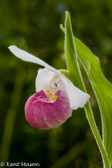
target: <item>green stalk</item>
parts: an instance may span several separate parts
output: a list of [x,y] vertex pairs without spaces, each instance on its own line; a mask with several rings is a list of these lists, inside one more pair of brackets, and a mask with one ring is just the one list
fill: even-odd
[[103,144],[98,130],[96,124],[93,114],[92,110],[90,106],[90,104],[88,101],[84,108],[86,113],[86,116],[88,120],[90,126],[96,141],[102,157],[104,168],[111,168],[107,154]]
[[[104,168],[111,168],[107,154],[104,146],[102,141],[98,130],[96,124],[93,114],[89,100],[84,107],[87,119],[88,119],[89,124],[94,136],[99,149],[101,154],[104,166]],[[81,75],[79,67],[77,66],[80,78],[78,79],[80,82],[80,86],[79,88],[85,92],[86,92],[85,84],[84,83],[82,79],[82,75]],[[72,81],[75,86],[76,81],[74,81],[74,77],[72,73],[71,75],[69,72],[61,70],[61,74],[62,72],[68,79]]]

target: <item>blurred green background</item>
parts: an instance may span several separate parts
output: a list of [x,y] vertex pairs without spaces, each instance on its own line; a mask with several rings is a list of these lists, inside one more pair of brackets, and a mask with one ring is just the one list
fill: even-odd
[[[107,79],[112,82],[112,13],[112,1],[108,0],[0,0],[0,157],[1,155],[0,161],[7,161],[15,163],[20,162],[35,163],[39,163],[41,168],[102,168],[102,162],[100,154],[85,115],[84,109],[79,109],[73,112],[72,117],[67,120],[63,125],[55,129],[44,131],[31,127],[26,121],[24,113],[24,105],[29,96],[35,93],[35,80],[37,71],[40,66],[19,60],[8,50],[8,46],[15,45],[41,58],[51,65],[58,69],[65,69],[66,67],[64,56],[64,35],[58,26],[64,22],[66,10],[70,12],[74,35],[82,41],[100,58],[101,68]],[[99,109],[87,77],[82,67],[81,68],[88,92],[91,96],[91,103],[99,131],[101,132],[101,122]]]

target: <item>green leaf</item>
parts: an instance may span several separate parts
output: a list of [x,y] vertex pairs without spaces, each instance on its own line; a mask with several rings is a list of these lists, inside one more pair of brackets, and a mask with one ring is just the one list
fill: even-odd
[[92,53],[85,45],[76,38],[74,38],[76,47],[76,49],[78,56],[86,71],[88,75],[89,79],[90,80],[94,91],[96,95],[97,100],[99,105],[102,118],[103,139],[103,142],[107,152],[109,159],[109,160],[112,165],[112,86],[109,82],[103,75],[100,68],[99,59],[94,55]]
[[84,87],[84,86],[80,70],[79,68],[77,56],[75,46],[74,39],[72,31],[71,23],[70,21],[68,12],[66,12],[66,16],[65,25],[66,29],[65,30],[65,53],[66,61],[67,65],[68,73],[67,72],[63,72],[64,74],[66,73],[66,76],[76,85],[74,86],[80,87],[81,90],[86,91]]
[[[110,163],[112,164],[112,86],[109,82],[103,75],[100,68],[99,60],[83,43],[76,38],[74,36],[74,41],[73,38],[70,21],[69,15],[68,12],[66,16],[65,29],[61,26],[61,28],[65,33],[65,48],[66,58],[67,62],[68,72],[63,72],[75,85],[75,81],[78,81],[77,86],[78,84],[80,89],[85,90],[82,80],[82,79],[78,65],[77,58],[77,54],[79,59],[84,67],[86,71],[92,86],[98,102],[102,118],[102,122],[103,142],[105,147],[106,148],[104,149],[100,141],[99,135],[95,125],[93,126],[91,124],[95,121],[90,121],[91,117],[90,118],[88,113],[88,116],[90,124],[92,127],[92,130],[94,134],[104,159],[105,164],[109,167],[108,160],[106,157],[105,149],[107,149],[106,150]],[[86,110],[86,114],[89,111],[85,108]]]

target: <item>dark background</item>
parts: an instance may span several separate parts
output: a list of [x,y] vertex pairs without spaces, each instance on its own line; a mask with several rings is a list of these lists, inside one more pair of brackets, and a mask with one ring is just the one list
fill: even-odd
[[[64,56],[64,35],[58,26],[64,22],[66,10],[70,12],[74,35],[82,41],[99,57],[102,70],[108,80],[112,82],[112,13],[112,1],[108,0],[28,0],[0,0],[0,153],[1,157],[0,161],[8,161],[14,163],[20,162],[35,163],[39,163],[41,168],[94,168],[102,168],[102,162],[100,154],[85,115],[84,109],[79,109],[73,112],[72,117],[67,120],[64,124],[56,129],[44,131],[31,127],[27,122],[24,115],[24,105],[29,96],[35,93],[35,80],[37,71],[40,66],[30,63],[22,61],[13,56],[11,52],[8,50],[8,46],[15,45],[37,56],[56,68],[59,69],[66,69],[66,66]],[[101,122],[99,109],[87,78],[82,68],[83,76],[85,80],[87,89],[91,97],[91,103],[99,131],[101,132]]]

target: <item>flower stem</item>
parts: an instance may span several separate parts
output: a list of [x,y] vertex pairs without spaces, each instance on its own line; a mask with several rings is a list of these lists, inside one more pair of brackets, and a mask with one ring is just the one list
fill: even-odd
[[[102,157],[104,168],[111,168],[107,154],[104,146],[102,141],[98,130],[96,124],[93,114],[89,100],[84,107],[86,115],[87,118],[92,131],[94,136],[99,149]],[[74,83],[75,86],[76,82],[74,79],[74,76],[67,71],[65,71],[61,70],[61,74],[62,73],[70,80]],[[81,74],[79,69],[79,78],[80,76],[79,81],[80,86],[79,87],[82,91],[86,92],[86,90]],[[78,66],[77,68],[79,68]]]
[[104,168],[111,168],[107,154],[102,141],[98,130],[96,125],[94,117],[92,111],[89,101],[88,101],[84,108],[85,108],[86,115],[92,131],[98,146],[102,157],[103,163]]

